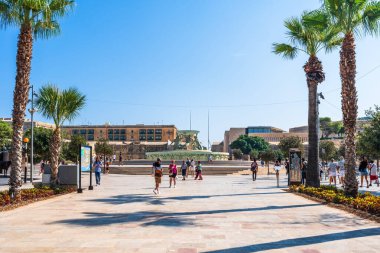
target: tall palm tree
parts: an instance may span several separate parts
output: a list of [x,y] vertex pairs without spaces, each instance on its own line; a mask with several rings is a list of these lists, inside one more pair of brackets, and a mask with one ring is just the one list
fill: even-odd
[[41,112],[43,116],[54,121],[55,128],[53,134],[50,146],[52,175],[50,180],[55,184],[57,181],[58,165],[61,146],[61,133],[60,128],[66,120],[71,121],[77,116],[80,110],[84,107],[86,99],[76,88],[70,88],[66,90],[59,90],[59,88],[51,84],[49,84],[40,88],[36,102],[36,108]]
[[306,74],[306,78],[308,90],[308,137],[309,141],[308,150],[308,159],[307,178],[306,182],[308,186],[319,187],[320,185],[318,160],[319,156],[318,116],[317,107],[317,92],[318,84],[323,82],[325,78],[322,65],[317,56],[317,53],[322,50],[330,51],[340,43],[340,38],[336,36],[335,30],[329,29],[323,29],[325,30],[316,29],[312,26],[309,26],[303,21],[313,14],[304,11],[300,18],[291,18],[285,21],[284,24],[287,29],[286,33],[289,38],[289,44],[281,43],[274,43],[273,46],[275,54],[281,55],[285,58],[289,59],[293,59],[301,52],[309,56],[308,60],[303,67]]
[[51,36],[59,34],[60,28],[57,18],[64,16],[74,5],[74,0],[0,0],[0,26],[4,27],[11,26],[16,26],[20,28],[18,37],[16,63],[17,68],[14,95],[14,101],[12,117],[13,119],[13,133],[11,155],[10,194],[12,198],[18,198],[21,185],[22,185],[21,174],[22,146],[23,126],[26,107],[28,100],[28,94],[30,85],[29,81],[31,69],[31,65],[33,42],[33,38],[48,38]]
[[358,193],[358,184],[355,171],[356,164],[355,160],[356,156],[355,136],[356,132],[357,106],[356,75],[355,36],[362,35],[378,35],[380,31],[380,2],[369,0],[324,0],[322,9],[315,11],[313,18],[307,21],[308,24],[321,29],[328,27],[333,27],[341,32],[343,39],[341,46],[340,53],[340,71],[342,90],[341,89],[342,103],[343,120],[345,135],[345,166],[346,170],[345,185],[345,195],[355,197]]

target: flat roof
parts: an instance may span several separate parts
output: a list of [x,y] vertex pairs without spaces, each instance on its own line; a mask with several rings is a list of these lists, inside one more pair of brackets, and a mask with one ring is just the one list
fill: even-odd
[[285,132],[285,131],[279,128],[278,128],[271,126],[248,126],[247,128],[253,129],[258,128],[268,128],[276,131],[280,131]]
[[176,128],[176,126],[174,125],[151,125],[138,124],[134,125],[67,125],[60,127],[63,128]]

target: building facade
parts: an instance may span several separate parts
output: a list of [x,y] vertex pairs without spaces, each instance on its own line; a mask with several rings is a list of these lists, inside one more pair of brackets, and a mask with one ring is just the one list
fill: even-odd
[[100,139],[105,139],[111,142],[131,142],[135,143],[146,142],[153,143],[172,142],[176,138],[177,134],[177,128],[173,125],[110,125],[106,124],[104,125],[89,125],[67,126],[62,126],[62,132],[67,136],[75,135],[79,135],[83,136],[85,140],[89,142],[96,141]]
[[[50,129],[54,129],[54,124],[38,121],[33,121],[33,125],[35,129],[35,127],[40,127]],[[32,124],[30,119],[25,119],[23,126],[23,131],[25,132],[29,129],[30,129]],[[8,123],[10,125],[12,125],[13,118],[0,118],[0,122],[1,121]]]
[[231,153],[230,144],[237,139],[240,135],[255,136],[263,138],[266,141],[273,146],[278,145],[281,140],[288,137],[293,136],[300,138],[303,143],[306,144],[308,143],[308,133],[304,131],[304,127],[301,129],[293,129],[292,131],[286,132],[283,130],[275,127],[269,126],[251,126],[246,128],[232,128],[229,130],[225,131],[224,138],[223,152],[227,152]]

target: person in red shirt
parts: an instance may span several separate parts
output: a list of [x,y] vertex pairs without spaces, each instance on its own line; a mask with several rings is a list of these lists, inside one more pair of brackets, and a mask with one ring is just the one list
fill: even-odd
[[169,169],[169,174],[170,184],[169,188],[171,188],[172,184],[173,181],[174,184],[174,188],[176,188],[176,183],[177,171],[177,167],[174,160],[172,160],[169,166],[168,171]]

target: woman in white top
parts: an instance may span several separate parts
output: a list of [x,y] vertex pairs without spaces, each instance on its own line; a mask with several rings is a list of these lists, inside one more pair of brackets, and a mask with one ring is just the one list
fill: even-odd
[[368,166],[368,167],[370,171],[370,182],[369,186],[372,186],[372,181],[376,180],[375,181],[375,184],[376,182],[379,188],[379,179],[378,174],[377,167],[373,160],[371,160]]
[[195,162],[192,158],[191,161],[190,170],[190,174],[193,178],[195,175]]
[[278,188],[279,186],[279,173],[281,169],[282,166],[281,165],[279,161],[278,160],[275,162],[274,169],[276,174],[277,186]]
[[345,173],[345,169],[344,165],[345,161],[343,156],[341,156],[340,159],[339,163],[338,161],[339,177],[340,175],[339,180],[343,187],[344,187]]

